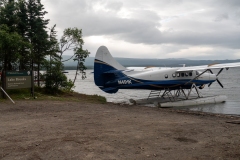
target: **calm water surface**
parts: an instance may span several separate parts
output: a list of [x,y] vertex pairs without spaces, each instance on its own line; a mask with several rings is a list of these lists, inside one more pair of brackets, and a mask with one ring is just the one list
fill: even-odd
[[[226,95],[228,98],[225,103],[218,104],[204,105],[189,107],[181,107],[181,109],[198,111],[215,113],[230,114],[235,114],[240,115],[240,68],[232,68],[227,71],[225,70],[219,75],[219,79],[225,87],[223,89],[219,86],[217,82],[213,83],[209,89],[207,86],[200,92],[205,96],[216,95]],[[94,83],[93,70],[87,70],[87,77],[85,80],[81,80],[81,76],[80,75],[76,81],[74,90],[77,92],[92,95],[97,94],[106,97],[108,102],[123,103],[129,103],[129,99],[138,99],[147,98],[150,92],[149,90],[120,90],[115,94],[108,94],[99,89]],[[74,78],[75,71],[67,71],[70,72],[66,74],[70,80]],[[214,74],[218,72],[218,70],[213,70]]]

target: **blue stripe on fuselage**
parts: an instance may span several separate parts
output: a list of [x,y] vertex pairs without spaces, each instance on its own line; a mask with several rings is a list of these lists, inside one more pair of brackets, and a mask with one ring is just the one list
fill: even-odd
[[192,79],[187,79],[171,80],[153,81],[144,80],[136,79],[138,80],[133,80],[133,78],[124,77],[111,82],[107,82],[107,86],[115,87],[119,89],[143,89],[164,88],[181,88],[179,87],[186,88],[190,88],[192,84],[193,83],[194,83],[198,86],[202,86],[201,85],[210,83],[215,81],[205,80],[193,80],[191,83],[185,84],[191,80]]

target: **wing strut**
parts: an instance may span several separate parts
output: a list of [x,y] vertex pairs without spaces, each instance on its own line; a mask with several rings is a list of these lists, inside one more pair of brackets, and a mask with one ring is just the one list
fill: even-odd
[[196,79],[208,71],[210,69],[208,69],[206,70],[191,80],[185,83],[184,85],[185,85],[192,82],[192,81]]

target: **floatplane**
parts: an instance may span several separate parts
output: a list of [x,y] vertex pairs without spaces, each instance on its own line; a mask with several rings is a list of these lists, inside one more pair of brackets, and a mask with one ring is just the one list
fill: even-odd
[[[165,107],[178,106],[194,105],[210,103],[217,103],[224,102],[227,98],[223,96],[203,97],[199,89],[203,89],[207,84],[209,88],[215,81],[223,88],[224,88],[218,77],[224,69],[228,70],[229,68],[236,67],[240,67],[240,63],[211,64],[210,65],[194,66],[186,67],[186,66],[170,68],[164,67],[125,67],[118,63],[112,56],[106,46],[102,46],[98,48],[95,58],[94,65],[94,80],[96,85],[103,91],[110,94],[117,93],[119,89],[141,89],[150,90],[150,93],[147,99],[136,100],[130,99],[130,103],[149,103],[153,102],[157,106]],[[212,69],[220,69],[218,73],[216,74],[213,73]]]

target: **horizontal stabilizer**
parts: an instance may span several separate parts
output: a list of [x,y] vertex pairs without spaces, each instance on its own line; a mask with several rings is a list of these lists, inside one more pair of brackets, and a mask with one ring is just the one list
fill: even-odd
[[118,89],[113,87],[104,88],[100,87],[99,86],[100,89],[107,93],[111,93],[110,94],[118,92]]
[[111,70],[103,73],[104,74],[110,74],[114,75],[114,79],[119,79],[117,78],[125,77],[125,75],[121,72],[123,71],[117,70]]

